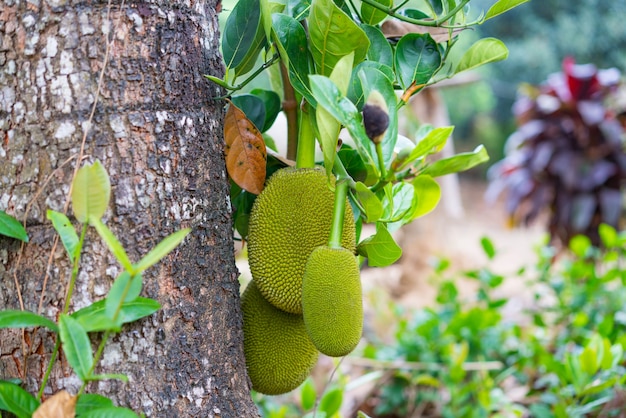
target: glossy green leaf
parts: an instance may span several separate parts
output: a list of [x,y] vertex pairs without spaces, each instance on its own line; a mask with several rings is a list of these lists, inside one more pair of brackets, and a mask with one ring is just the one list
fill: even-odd
[[483,145],[479,145],[474,151],[466,153],[461,153],[451,157],[439,160],[435,162],[424,170],[423,174],[427,174],[433,177],[442,176],[448,174],[464,171],[484,162],[488,161],[489,157],[487,152]]
[[78,399],[76,404],[75,411],[77,416],[80,417],[84,414],[90,411],[103,408],[113,407],[114,405],[112,400],[104,396],[97,394],[81,394]]
[[73,183],[71,198],[73,207],[73,211],[75,216],[79,222],[84,223],[88,221],[92,223],[94,219],[99,219],[104,215],[109,203],[111,189],[109,177],[105,169],[98,160],[92,164],[86,164],[79,169]]
[[[379,28],[371,25],[361,24],[361,29],[363,30],[370,41],[370,47],[367,54],[367,57],[369,61],[385,65],[389,67],[393,67],[393,51],[389,42]],[[393,77],[391,79],[393,82]]]
[[427,175],[419,175],[412,182],[413,187],[415,188],[415,202],[413,206],[413,211],[411,215],[407,220],[410,221],[427,214],[434,210],[441,198],[441,189],[438,183],[431,177]]
[[[362,1],[361,6],[361,17],[363,22],[369,25],[375,25],[379,23],[383,20],[388,16],[385,12],[378,9]],[[382,6],[389,8],[393,7],[393,0],[373,0]]]
[[383,206],[379,198],[364,184],[360,182],[356,182],[356,197],[366,217],[366,222],[371,223],[378,221],[381,217],[383,213]]
[[320,401],[319,408],[320,411],[326,413],[326,417],[331,417],[340,410],[343,399],[343,390],[340,388],[336,388],[326,392]]
[[313,383],[312,379],[308,378],[302,385],[300,391],[302,409],[305,411],[312,409],[315,405],[316,400],[317,396],[315,386]]
[[110,320],[114,320],[119,313],[119,309],[122,304],[127,302],[131,302],[139,296],[142,288],[142,278],[141,273],[134,275],[129,274],[127,271],[123,271],[120,275],[114,282],[105,300],[106,315]]
[[265,36],[265,32],[262,26],[259,24],[255,37],[246,54],[241,61],[239,65],[234,68],[234,73],[236,77],[247,73],[251,71],[254,67],[261,52],[267,45],[267,39]]
[[383,205],[383,216],[380,221],[389,222],[395,222],[399,221],[406,216],[408,212],[412,209],[412,202],[413,204],[415,190],[412,184],[408,183],[401,182],[393,184],[390,183],[386,186],[387,198]]
[[371,186],[376,183],[377,179],[378,179],[376,173],[377,168],[372,165],[366,165],[357,150],[350,147],[345,144],[343,144],[341,149],[338,151],[338,155],[349,175],[356,181],[361,181],[366,185]]
[[68,362],[79,378],[84,381],[89,374],[93,365],[93,361],[92,348],[87,333],[82,327],[79,322],[70,316],[61,313],[59,320],[59,335],[62,343],[63,351]]
[[126,408],[118,407],[108,407],[106,408],[100,408],[90,411],[86,412],[77,418],[139,418],[138,415],[131,410]]
[[490,19],[506,12],[520,5],[529,1],[530,0],[499,0],[489,8],[484,18],[484,21]]
[[39,406],[39,401],[31,394],[16,384],[6,381],[0,380],[0,410],[8,411],[19,418],[31,418],[32,415]]
[[358,75],[363,87],[364,96],[367,98],[373,90],[378,91],[384,99],[386,104],[389,118],[389,125],[381,143],[385,165],[389,168],[393,156],[398,137],[398,114],[397,97],[392,82],[387,78],[385,74],[377,69],[371,67],[362,69]]
[[374,267],[383,267],[391,265],[397,261],[402,256],[402,250],[397,244],[383,223],[377,223],[376,228],[376,233],[362,241],[358,246],[357,249],[358,254],[368,258],[368,265]]
[[150,252],[143,257],[135,267],[135,271],[142,272],[153,265],[157,263],[170,253],[174,249],[178,246],[191,231],[191,228],[185,228],[171,234],[158,243]]
[[347,96],[356,106],[359,111],[361,111],[366,99],[363,89],[362,82],[359,75],[362,71],[368,72],[372,69],[375,69],[383,73],[388,79],[390,83],[393,83],[395,79],[395,75],[392,68],[386,65],[368,60],[366,60],[356,66],[353,70]]
[[265,113],[265,118],[262,126],[257,126],[261,132],[267,131],[274,123],[282,107],[280,96],[275,91],[257,88],[252,90],[250,93],[259,98],[263,101]]
[[281,13],[285,10],[286,6],[285,4],[274,2],[267,0],[260,0],[261,20],[266,40],[267,39],[272,39],[272,17],[276,12],[276,14]]
[[0,234],[8,237],[15,238],[24,242],[28,242],[28,237],[26,231],[21,223],[16,219],[5,212],[0,210]]
[[362,121],[362,117],[352,102],[341,94],[338,88],[329,78],[318,75],[309,76],[312,91],[319,105],[320,105],[347,128],[355,142],[356,147],[366,164],[375,165],[373,157],[375,153],[373,145],[367,136]]
[[454,127],[440,127],[432,130],[422,139],[417,143],[415,147],[410,153],[401,166],[400,170],[401,170],[409,166],[415,161],[431,154],[439,152],[445,145],[453,131]]
[[[318,107],[315,112],[315,118],[317,126],[324,159],[324,164],[327,174],[330,175],[333,167],[338,142],[338,138],[341,127],[340,122],[322,107]],[[347,93],[353,62],[354,54],[350,53],[339,60],[336,64],[330,76],[330,80],[335,84],[343,95]]]
[[441,64],[441,55],[437,44],[429,34],[425,34],[409,33],[401,38],[396,47],[395,66],[400,83],[405,90],[414,83],[417,85],[422,85],[428,83],[433,74],[438,70]]
[[255,47],[259,31],[263,31],[261,27],[261,12],[259,0],[241,0],[236,2],[224,26],[222,37],[222,53],[227,69],[233,69],[239,67],[245,59],[250,60],[250,57],[246,57]]
[[99,235],[112,253],[125,270],[126,270],[134,274],[135,270],[126,252],[121,244],[115,236],[112,231],[108,229],[104,223],[98,219],[92,219],[92,223]]
[[369,40],[363,30],[331,0],[313,0],[308,20],[311,52],[318,74],[329,76],[340,58],[354,51],[354,63],[359,63],[364,60],[370,45]]
[[495,38],[484,38],[473,44],[465,53],[462,57],[455,70],[455,73],[459,73],[467,70],[471,70],[486,64],[500,61],[506,59],[508,56],[508,50],[502,41]]
[[104,299],[73,313],[71,316],[80,323],[83,328],[88,332],[108,331],[119,331],[122,324],[129,323],[151,315],[160,309],[161,305],[157,301],[147,298],[139,297],[131,302],[124,303],[121,308],[115,323],[106,315],[106,300]]
[[299,21],[304,19],[308,17],[309,15],[312,0],[287,0],[287,9],[286,13],[295,19]]
[[252,94],[233,95],[231,98],[232,103],[243,112],[248,120],[252,122],[259,131],[264,127],[266,115],[265,106],[262,99]]
[[29,311],[13,310],[2,310],[0,313],[0,328],[26,328],[30,327],[43,326],[55,332],[58,332],[58,327],[56,323],[44,317]]
[[56,211],[48,210],[47,213],[47,219],[51,221],[60,238],[69,258],[73,261],[77,255],[77,250],[79,242],[79,238],[72,224],[65,214]]
[[314,106],[315,102],[309,87],[310,57],[308,49],[308,39],[305,31],[300,22],[289,16],[282,14],[273,14],[273,26],[278,48],[282,59],[288,69],[289,79],[294,89],[303,96]]

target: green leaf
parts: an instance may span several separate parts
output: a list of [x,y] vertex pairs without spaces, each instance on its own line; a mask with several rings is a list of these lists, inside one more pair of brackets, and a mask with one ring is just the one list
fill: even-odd
[[598,231],[603,245],[607,248],[612,248],[618,246],[618,235],[614,227],[604,223],[601,223]]
[[381,221],[386,222],[396,222],[405,217],[412,208],[415,190],[412,184],[401,182],[394,184],[389,183],[386,187],[390,192],[388,194],[388,198],[383,205],[384,211]]
[[87,381],[93,381],[114,380],[119,380],[124,382],[128,382],[129,380],[127,375],[110,373],[111,374],[104,374],[92,375],[87,378]]
[[402,254],[402,250],[396,243],[384,224],[379,222],[376,226],[376,233],[372,236],[367,238],[360,243],[357,248],[358,254],[368,258],[368,265],[374,267],[383,267],[391,265],[399,259]]
[[311,52],[318,74],[329,76],[340,58],[354,51],[354,63],[359,63],[364,60],[370,45],[369,40],[363,30],[331,0],[313,0],[308,20]]
[[482,247],[484,252],[490,260],[494,258],[496,254],[496,251],[494,246],[492,242],[488,237],[484,236],[483,236],[480,241]]
[[136,272],[126,252],[121,244],[110,229],[98,219],[92,219],[92,222],[99,235],[112,253],[125,270],[129,271],[132,274]]
[[303,411],[311,410],[315,405],[316,400],[317,396],[315,387],[311,379],[309,377],[304,383],[301,387],[300,394],[301,392],[301,404]]
[[257,88],[252,90],[250,93],[259,98],[263,101],[265,110],[265,118],[262,126],[257,126],[261,132],[267,131],[274,123],[277,117],[280,112],[282,107],[281,102],[280,96],[274,91]]
[[454,127],[441,127],[429,131],[427,135],[417,143],[415,147],[403,163],[399,171],[401,171],[413,163],[415,160],[420,159],[428,155],[439,152],[445,145],[453,131]]
[[91,224],[94,219],[99,219],[104,215],[109,203],[111,189],[109,177],[105,169],[97,159],[94,164],[86,164],[79,169],[73,183],[71,197],[74,215],[80,223],[86,223],[88,220]]
[[475,150],[471,152],[458,154],[451,157],[442,159],[435,162],[424,170],[423,174],[427,174],[433,177],[441,176],[462,171],[467,170],[483,162],[488,161],[489,157],[486,150],[483,145],[479,145]]
[[28,242],[28,237],[26,231],[21,223],[11,216],[0,210],[0,234],[8,237],[15,238],[24,242]]
[[[389,15],[387,13],[376,8],[362,1],[361,6],[361,17],[363,22],[369,25],[375,25],[379,23]],[[379,4],[386,7],[391,8],[393,5],[393,0],[374,0]]]
[[122,324],[129,323],[151,315],[160,309],[161,305],[153,299],[139,297],[131,302],[127,302],[122,305],[117,319],[114,324],[106,314],[106,298],[75,312],[71,315],[87,332],[112,331],[119,331]]
[[308,100],[312,106],[315,106],[315,101],[310,90],[308,76],[311,63],[311,58],[308,49],[308,40],[306,32],[300,23],[292,17],[282,14],[273,14],[273,26],[278,48],[282,59],[288,69],[289,79],[294,89]]
[[358,411],[357,416],[357,418],[371,418],[370,416],[361,411]]
[[0,380],[0,410],[7,411],[15,415],[19,418],[31,418],[36,409],[38,408],[40,403],[35,397],[19,386],[10,382]]
[[104,408],[113,407],[114,405],[112,400],[104,396],[97,394],[81,394],[78,399],[75,409],[76,415],[80,417],[84,414],[92,410]]
[[338,88],[329,78],[318,75],[310,75],[309,77],[312,91],[318,103],[342,124],[347,128],[355,142],[356,147],[366,164],[376,165],[373,158],[375,154],[373,145],[367,136],[362,121],[362,117],[352,102],[341,94]]
[[110,320],[114,320],[122,304],[127,302],[131,302],[139,296],[142,286],[142,277],[140,272],[132,276],[127,271],[123,271],[120,275],[114,282],[105,300],[106,315]]
[[371,25],[361,24],[361,29],[364,31],[370,42],[370,47],[367,54],[368,61],[385,65],[389,67],[393,67],[393,51],[389,42],[379,28]]
[[357,151],[344,143],[338,153],[338,155],[344,165],[345,169],[355,181],[360,181],[369,186],[370,186],[376,183],[377,179],[375,166],[367,166]]
[[415,189],[415,194],[412,214],[407,220],[409,222],[419,217],[426,215],[435,209],[441,198],[441,190],[439,184],[431,177],[427,175],[418,175],[412,182],[413,186]]
[[428,83],[433,74],[438,70],[441,64],[441,55],[437,44],[429,34],[424,34],[410,33],[403,36],[396,46],[395,66],[401,85],[405,90],[414,83],[417,85],[422,85]]
[[390,83],[393,83],[395,79],[395,75],[391,67],[377,62],[366,60],[357,65],[353,70],[347,96],[356,106],[361,111],[366,99],[363,90],[362,82],[359,74],[363,71],[368,72],[372,69],[375,69],[381,72],[386,76]]
[[80,415],[78,418],[138,418],[138,415],[131,410],[126,408],[118,407],[108,407],[106,408],[100,408],[90,411],[88,411]]
[[59,320],[59,335],[62,343],[63,351],[68,362],[79,378],[84,381],[89,376],[93,363],[92,348],[87,333],[82,327],[79,322],[70,316],[61,313]]
[[577,256],[580,258],[585,257],[592,246],[591,240],[587,236],[581,235],[576,235],[570,240],[569,245],[570,250]]
[[30,327],[43,326],[55,332],[59,331],[57,324],[49,319],[29,311],[13,310],[4,310],[0,312],[0,328],[25,328]]
[[165,238],[154,248],[139,261],[139,262],[135,267],[136,272],[142,272],[153,265],[159,262],[181,243],[186,236],[191,232],[191,228],[186,228],[171,234]]
[[464,71],[473,69],[486,64],[503,60],[508,57],[508,50],[502,41],[495,38],[484,38],[475,43],[465,52],[455,70],[455,74]]
[[[318,107],[315,112],[315,116],[324,159],[324,165],[329,176],[332,172],[341,125],[338,120],[322,107]],[[330,80],[338,87],[340,92],[345,95],[347,91],[353,64],[354,53],[350,53],[339,60],[335,66],[330,76]]]
[[222,79],[219,78],[214,76],[208,75],[204,75],[204,77],[211,81],[228,90],[235,90],[235,87],[232,86]]
[[364,184],[360,182],[356,182],[356,197],[366,216],[366,222],[371,223],[375,222],[380,219],[383,213],[383,205],[377,196]]
[[340,388],[335,388],[325,393],[322,398],[319,405],[319,409],[321,412],[325,412],[327,417],[331,417],[340,410],[343,399],[343,390]]
[[228,18],[224,27],[222,37],[222,53],[227,69],[236,68],[241,65],[244,59],[250,59],[247,55],[256,48],[257,36],[259,31],[263,33],[260,22],[261,12],[259,0],[242,0],[237,1]]
[[597,371],[600,365],[598,359],[598,355],[597,351],[593,348],[591,344],[588,344],[583,350],[580,356],[580,362],[581,370],[589,375],[594,375]]
[[51,210],[47,210],[47,219],[51,221],[61,240],[71,261],[73,262],[77,255],[77,250],[79,242],[79,238],[73,226],[65,214]]
[[490,19],[506,12],[520,5],[529,1],[530,0],[499,0],[494,4],[490,7],[485,16],[483,21]]

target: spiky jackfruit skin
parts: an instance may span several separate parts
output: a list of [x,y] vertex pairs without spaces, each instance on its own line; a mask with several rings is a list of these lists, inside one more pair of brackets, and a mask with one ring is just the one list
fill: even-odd
[[248,373],[255,391],[269,395],[276,395],[288,392],[296,388],[307,378],[318,359],[319,353],[307,335],[302,316],[288,313],[278,309],[265,300],[254,281],[250,281],[242,296],[243,325],[244,339],[244,351]]
[[349,354],[356,346],[361,338],[363,323],[362,293],[359,268],[357,260],[353,253],[343,248],[337,249],[324,246],[315,249],[311,254],[306,264],[303,282],[302,292],[303,316],[307,332],[317,349],[328,356],[339,357]]
[[[251,274],[265,298],[276,307],[290,313],[302,314],[301,297],[302,278],[306,262],[310,254],[316,247],[327,244],[331,227],[334,202],[334,192],[329,188],[328,181],[324,171],[318,168],[286,168],[278,171],[271,177],[263,191],[256,199],[251,212],[249,223],[248,248],[248,257]],[[346,199],[346,211],[343,231],[342,246],[354,252],[356,235],[353,214],[350,205]]]

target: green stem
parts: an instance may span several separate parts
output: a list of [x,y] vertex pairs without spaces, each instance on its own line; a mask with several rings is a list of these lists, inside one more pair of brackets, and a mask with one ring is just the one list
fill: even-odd
[[52,370],[54,364],[56,360],[56,357],[60,348],[61,341],[57,334],[55,346],[52,352],[50,360],[42,381],[38,394],[37,399],[40,400],[42,399],[43,393]]
[[63,311],[63,314],[67,314],[69,310],[69,306],[75,283],[78,273],[80,257],[88,224],[83,224],[79,241],[74,258],[73,263],[72,274],[69,285],[68,290],[66,294],[65,303]]
[[[362,2],[382,11],[390,16],[406,22],[422,26],[437,27],[448,27],[442,24],[455,16],[459,11],[463,9],[470,0],[464,0],[458,4],[458,5],[445,15],[437,19],[432,20],[422,19],[415,19],[407,17],[397,13],[395,8],[387,7],[379,3],[375,0],[362,0]],[[468,27],[477,24],[478,22],[468,24],[457,27]]]
[[349,186],[354,189],[356,186],[356,184],[350,175],[345,168],[342,161],[337,153],[335,153],[335,156],[333,170],[337,176],[338,180],[342,180],[348,182]]
[[312,115],[310,106],[305,103],[305,108],[300,112],[298,146],[297,150],[296,165],[297,168],[311,168],[315,166],[315,137],[312,124]]
[[280,58],[279,54],[274,54],[269,61],[266,62],[260,67],[256,70],[242,82],[236,86],[230,86],[227,82],[220,83],[214,80],[211,80],[231,91],[227,95],[214,98],[217,99],[223,99],[231,96],[233,92],[240,90],[256,78],[259,74],[272,65]]
[[[87,374],[87,376],[91,376],[94,373],[96,365],[97,365],[102,354],[111,332],[109,330],[105,331],[96,353],[94,357],[93,363],[90,369]],[[84,381],[81,386],[76,396],[80,396],[83,392],[88,382],[89,381]]]
[[335,189],[335,197],[332,223],[328,245],[331,248],[337,249],[342,248],[342,244],[343,226],[344,222],[346,201],[349,184],[347,180],[341,179],[337,181]]
[[385,179],[387,175],[387,171],[384,159],[382,145],[379,141],[379,143],[375,144],[376,151],[378,159],[378,162],[381,173],[381,179]]

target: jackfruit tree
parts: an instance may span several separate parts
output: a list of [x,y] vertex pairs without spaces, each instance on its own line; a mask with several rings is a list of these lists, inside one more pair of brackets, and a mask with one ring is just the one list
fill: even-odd
[[[228,106],[224,130],[235,234],[247,244],[252,281],[245,293],[255,292],[255,306],[266,303],[291,318],[301,316],[306,334],[317,351],[332,357],[346,356],[358,345],[363,325],[363,311],[359,268],[365,261],[373,267],[391,265],[401,257],[401,248],[395,243],[391,232],[434,209],[441,195],[436,177],[465,170],[489,159],[482,145],[470,152],[436,160],[454,128],[423,126],[412,139],[399,134],[399,113],[409,99],[431,85],[477,67],[507,58],[508,52],[502,41],[492,38],[481,39],[465,51],[456,45],[464,29],[478,25],[519,5],[527,0],[499,0],[487,10],[471,11],[468,0],[428,0],[415,5],[403,2],[364,0],[358,4],[328,0],[273,2],[269,0],[238,0],[230,12],[222,32],[222,50],[226,66],[225,78],[207,75],[208,79],[226,89]],[[270,327],[264,315],[253,315],[252,302],[244,303],[244,343],[252,388],[267,395],[290,391],[302,382],[302,370],[310,365],[300,348],[290,351],[280,344],[281,356],[277,357],[273,342],[301,336],[301,328],[291,336],[288,327]],[[286,153],[279,140],[266,134],[282,110],[286,118]],[[361,230],[366,223],[375,225],[375,233],[361,240]],[[267,370],[291,370],[275,376],[268,388]],[[256,82],[261,73],[266,77],[264,83]]]

